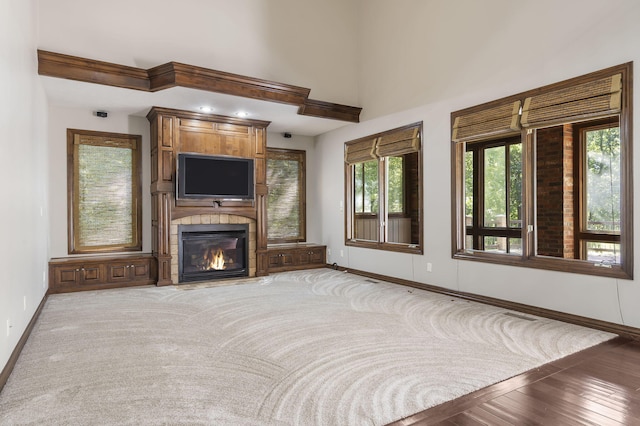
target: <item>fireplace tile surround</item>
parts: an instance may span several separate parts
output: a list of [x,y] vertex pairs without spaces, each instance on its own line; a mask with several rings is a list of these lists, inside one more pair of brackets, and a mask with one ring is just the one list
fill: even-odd
[[249,224],[249,234],[248,238],[249,244],[249,277],[255,277],[257,268],[256,243],[256,221],[250,218],[229,214],[200,214],[172,220],[170,229],[171,277],[174,284],[179,284],[178,233],[178,225],[199,224]]

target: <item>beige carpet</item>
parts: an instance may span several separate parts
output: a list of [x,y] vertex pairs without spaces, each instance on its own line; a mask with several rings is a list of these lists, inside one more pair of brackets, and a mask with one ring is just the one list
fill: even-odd
[[614,335],[537,317],[514,315],[505,310],[326,269],[278,274],[237,285],[122,289],[51,295],[10,379],[0,395],[0,425],[29,424],[68,425],[156,425],[161,424],[262,425],[382,425],[614,337]]

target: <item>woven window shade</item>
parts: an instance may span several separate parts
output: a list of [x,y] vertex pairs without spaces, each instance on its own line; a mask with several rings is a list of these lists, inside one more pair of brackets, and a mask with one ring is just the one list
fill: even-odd
[[526,98],[524,104],[521,122],[523,127],[537,127],[571,121],[618,113],[621,109],[622,79],[622,74],[615,75],[570,87],[549,92],[539,95]]
[[519,117],[521,102],[518,100],[464,115],[456,117],[453,124],[452,141],[457,142],[485,139],[493,136],[497,136],[505,134],[511,134],[520,130]]
[[302,188],[304,180],[304,156],[300,154],[295,154],[268,152],[267,165],[267,184],[269,189],[267,201],[267,216],[268,220],[267,239],[272,240],[282,240],[301,241],[305,240],[304,223],[304,210]]
[[352,164],[369,161],[376,158],[375,150],[377,138],[370,138],[361,140],[345,143],[345,163]]
[[77,163],[74,191],[76,195],[74,206],[76,223],[74,235],[76,239],[75,245],[77,249],[116,247],[128,247],[136,244],[138,237],[136,233],[137,208],[134,193],[137,183],[135,169],[134,150],[137,149],[135,140],[105,140],[105,138],[83,137],[76,135],[75,144]]
[[401,130],[379,137],[376,146],[376,154],[378,157],[397,156],[419,151],[420,147],[420,133],[418,127],[409,128]]

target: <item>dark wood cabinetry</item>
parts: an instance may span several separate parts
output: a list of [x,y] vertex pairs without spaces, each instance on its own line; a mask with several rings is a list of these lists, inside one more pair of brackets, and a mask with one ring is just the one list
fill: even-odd
[[290,245],[280,245],[268,247],[267,251],[268,265],[269,272],[279,272],[292,270],[307,269],[322,267],[326,264],[326,246],[309,244],[292,244]]
[[154,271],[155,259],[149,255],[134,255],[130,256],[53,258],[49,261],[49,293],[58,293],[87,290],[155,284],[155,276]]

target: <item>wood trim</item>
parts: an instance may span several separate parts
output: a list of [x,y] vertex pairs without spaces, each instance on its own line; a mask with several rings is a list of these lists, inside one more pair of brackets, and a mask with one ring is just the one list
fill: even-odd
[[49,293],[46,293],[40,303],[33,316],[10,356],[0,375],[0,392],[1,392],[13,370],[20,355],[39,317],[48,298]]
[[[203,120],[208,122],[212,122],[237,125],[251,127],[264,128],[268,127],[271,123],[270,121],[242,118],[231,117],[219,115],[194,112],[163,107],[153,106],[150,110],[146,117],[151,123],[158,115],[162,115],[193,120]],[[173,128],[168,134],[163,136],[170,136],[174,130]]]
[[154,92],[168,88],[179,86],[227,94],[231,95],[296,105],[303,104],[310,93],[310,89],[225,72],[174,62],[169,63],[152,68],[147,71],[149,76],[150,84],[150,91]]
[[150,91],[150,83],[147,71],[143,69],[73,56],[40,50],[38,50],[38,74],[41,75],[99,84],[144,91]]
[[266,80],[175,62],[171,62],[148,69],[144,69],[41,50],[38,50],[38,74],[40,75],[123,88],[153,92],[175,87],[184,87],[254,99],[298,106],[298,114],[302,115],[357,123],[362,108],[309,99],[310,89],[302,87]]
[[[136,135],[86,130],[67,128],[67,208],[68,254],[106,253],[142,251],[142,135]],[[121,245],[82,246],[76,233],[79,219],[77,184],[79,178],[76,174],[76,164],[79,160],[76,148],[76,138],[84,138],[100,139],[99,146],[115,146],[115,143],[106,143],[107,140],[112,139],[127,142],[119,143],[118,147],[125,147],[132,150],[132,199],[134,203],[132,215],[133,228],[132,233],[132,245]]]
[[332,103],[318,100],[306,99],[303,105],[299,106],[298,114],[308,116],[323,118],[328,118],[357,123],[359,122],[359,116],[362,109],[361,107],[357,107]]
[[491,297],[453,290],[437,286],[389,276],[353,269],[341,267],[335,267],[327,265],[328,268],[335,269],[379,280],[424,290],[436,293],[507,309],[586,327],[616,334],[620,336],[636,340],[640,340],[640,329],[632,327],[572,314],[562,312],[533,306]]

